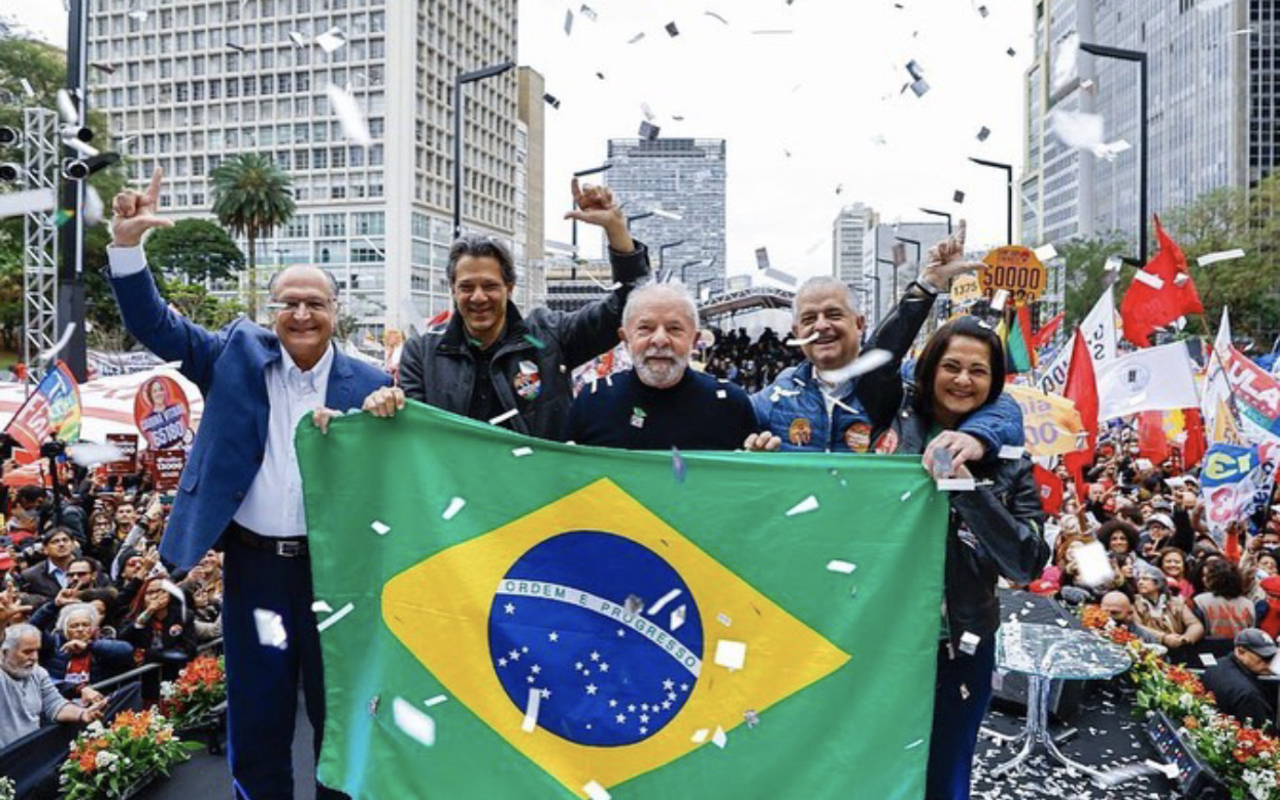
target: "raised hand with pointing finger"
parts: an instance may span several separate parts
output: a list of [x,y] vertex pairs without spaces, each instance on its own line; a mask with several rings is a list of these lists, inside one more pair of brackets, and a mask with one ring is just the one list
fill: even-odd
[[922,278],[939,291],[946,289],[950,280],[956,276],[983,268],[984,264],[980,262],[972,262],[965,259],[965,240],[967,229],[966,220],[960,220],[954,233],[931,247],[927,252],[926,265],[922,272]]
[[149,185],[145,191],[141,192],[126,189],[117,194],[112,203],[113,213],[111,225],[113,245],[117,247],[136,247],[141,243],[143,235],[150,229],[158,227],[173,227],[172,221],[156,215],[159,195],[163,177],[163,170],[156,166]]

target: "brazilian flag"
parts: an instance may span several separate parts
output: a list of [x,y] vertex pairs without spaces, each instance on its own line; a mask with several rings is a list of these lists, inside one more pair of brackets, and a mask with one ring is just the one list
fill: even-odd
[[326,681],[327,718],[319,778],[361,800],[582,798],[735,800],[771,798],[906,800],[923,796],[939,630],[947,499],[935,490],[916,457],[802,454],[640,453],[561,444],[532,439],[411,402],[392,420],[358,414],[336,419],[324,437],[306,421],[297,431]]

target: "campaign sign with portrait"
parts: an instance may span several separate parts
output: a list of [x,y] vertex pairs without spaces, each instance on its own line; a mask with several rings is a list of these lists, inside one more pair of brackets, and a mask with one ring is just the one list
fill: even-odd
[[192,440],[190,405],[182,388],[174,379],[164,376],[156,376],[141,384],[134,402],[134,418],[138,429],[151,449],[156,450],[183,446]]

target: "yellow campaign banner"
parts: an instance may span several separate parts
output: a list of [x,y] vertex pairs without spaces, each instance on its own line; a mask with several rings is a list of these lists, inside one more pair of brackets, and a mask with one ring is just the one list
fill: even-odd
[[987,265],[978,274],[982,294],[991,300],[1000,289],[1006,291],[1014,306],[1027,305],[1039,298],[1047,287],[1047,269],[1030,248],[1018,245],[1008,245],[991,250],[982,261]]
[[1027,451],[1034,456],[1047,456],[1060,455],[1084,449],[1077,443],[1083,439],[1084,428],[1080,415],[1072,401],[1056,395],[1051,395],[1027,386],[1011,384],[1005,387],[1005,391],[1018,403],[1022,410]]
[[960,306],[970,304],[982,299],[982,292],[978,276],[970,274],[956,276],[952,281],[950,289],[950,300],[953,306]]

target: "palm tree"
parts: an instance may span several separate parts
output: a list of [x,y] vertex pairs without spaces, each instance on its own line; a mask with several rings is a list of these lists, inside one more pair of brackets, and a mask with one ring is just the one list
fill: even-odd
[[296,212],[296,204],[289,189],[291,181],[287,174],[277,168],[269,157],[255,153],[246,153],[232,158],[211,171],[213,202],[213,211],[221,223],[234,234],[246,236],[248,247],[248,269],[250,290],[247,304],[249,318],[256,320],[256,264],[255,245],[257,238],[288,222]]

